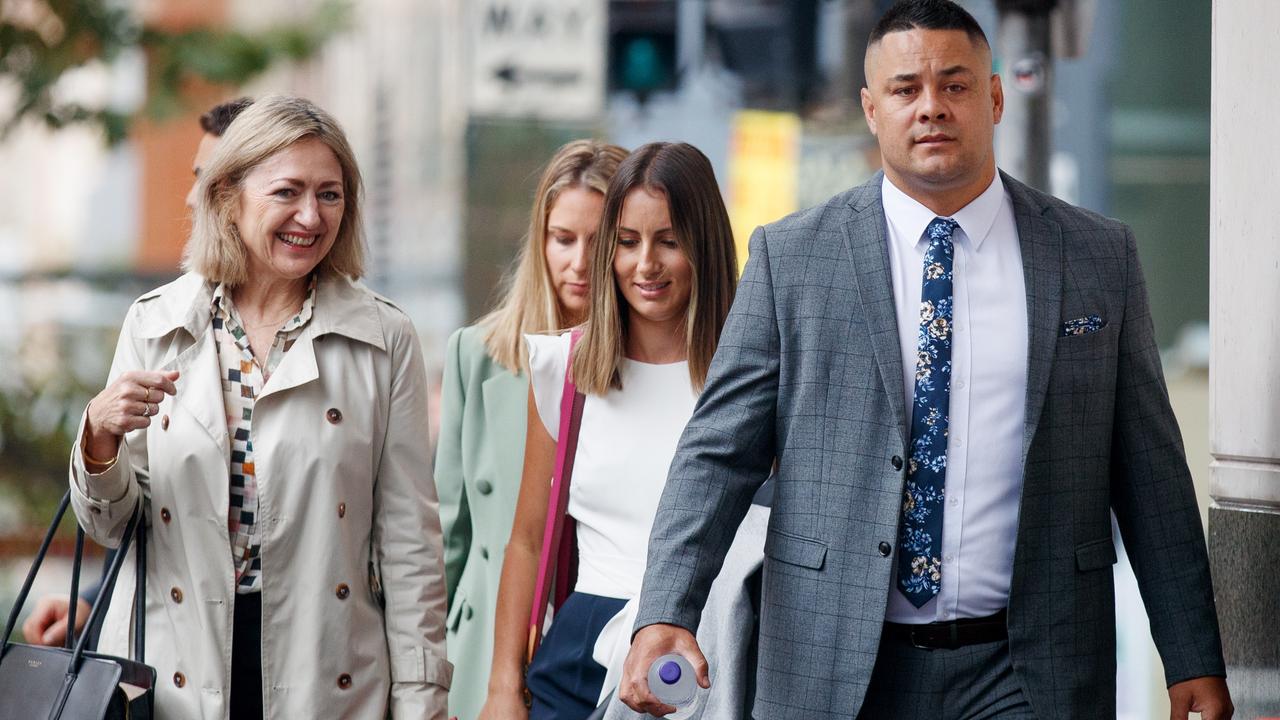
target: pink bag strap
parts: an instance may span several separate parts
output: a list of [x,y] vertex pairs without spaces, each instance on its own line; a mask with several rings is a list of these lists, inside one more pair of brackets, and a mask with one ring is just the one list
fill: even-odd
[[534,599],[529,620],[526,665],[531,662],[543,635],[543,624],[554,584],[559,598],[568,594],[566,586],[568,557],[563,557],[572,553],[572,547],[562,547],[565,531],[570,483],[573,469],[585,398],[577,389],[570,376],[574,349],[581,335],[581,329],[575,329],[571,331],[569,359],[566,369],[561,405],[555,469],[549,499],[538,568]]

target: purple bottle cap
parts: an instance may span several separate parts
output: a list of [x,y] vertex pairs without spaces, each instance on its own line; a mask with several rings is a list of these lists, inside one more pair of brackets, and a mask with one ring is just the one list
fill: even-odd
[[682,673],[679,664],[673,661],[666,661],[660,668],[658,673],[661,680],[668,685],[673,685],[679,681]]

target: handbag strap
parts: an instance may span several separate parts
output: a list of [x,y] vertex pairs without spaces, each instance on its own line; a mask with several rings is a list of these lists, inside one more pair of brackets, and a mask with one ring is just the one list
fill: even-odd
[[6,651],[18,618],[24,605],[36,576],[38,569],[43,562],[53,538],[69,504],[70,494],[69,489],[61,500],[53,519],[32,562],[31,567],[11,610],[3,635],[0,639],[0,657]]
[[571,378],[573,352],[581,335],[581,329],[573,329],[570,336],[570,348],[562,392],[556,462],[547,510],[533,603],[529,620],[528,641],[526,651],[526,665],[531,661],[541,641],[546,610],[550,599],[567,512],[570,486],[585,399]]
[[[131,542],[136,536],[138,544],[138,569],[136,573],[136,591],[142,600],[135,605],[134,658],[140,663],[144,662],[143,642],[145,638],[144,632],[145,586],[145,531],[143,499],[141,493],[118,550],[109,568],[101,589],[90,612],[85,631],[75,643],[68,669],[68,675],[77,672],[90,635],[89,629],[100,623],[110,602],[110,597]],[[50,544],[69,506],[71,492],[69,489],[62,499],[34,559],[9,616],[3,636],[0,640],[0,657],[7,650],[11,636],[39,569],[46,558]],[[82,560],[83,544],[83,529],[77,524],[77,539],[70,605],[74,608],[77,599],[74,595],[78,589],[78,570]],[[74,610],[69,610],[68,623],[68,636],[74,635]]]

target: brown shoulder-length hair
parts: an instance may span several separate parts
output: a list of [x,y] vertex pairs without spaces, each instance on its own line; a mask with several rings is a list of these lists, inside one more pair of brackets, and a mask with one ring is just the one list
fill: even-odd
[[316,269],[320,275],[343,275],[355,279],[364,275],[365,253],[361,212],[362,180],[354,154],[342,129],[330,115],[308,100],[277,94],[254,101],[230,123],[197,183],[192,232],[184,252],[182,264],[184,270],[195,272],[212,281],[237,287],[248,280],[247,252],[235,224],[244,177],[254,168],[275,154],[303,139],[316,138],[332,150],[343,172],[343,214],[334,245]]
[[557,150],[541,175],[530,214],[528,233],[505,280],[503,298],[494,309],[478,322],[486,328],[485,341],[488,354],[497,362],[513,372],[521,372],[528,361],[524,334],[545,332],[562,329],[571,321],[565,315],[555,292],[545,253],[548,216],[562,192],[575,187],[585,188],[604,195],[610,180],[627,154],[624,148],[594,140],[582,139],[569,142]]
[[658,142],[645,145],[634,151],[618,169],[607,191],[590,274],[589,319],[572,357],[572,373],[575,384],[582,392],[599,395],[622,387],[619,369],[626,345],[629,308],[615,278],[613,268],[621,211],[628,195],[639,187],[662,195],[666,199],[676,241],[692,267],[691,295],[684,321],[689,374],[692,386],[701,391],[735,292],[737,264],[735,246],[728,216],[710,163],[704,154],[690,144]]

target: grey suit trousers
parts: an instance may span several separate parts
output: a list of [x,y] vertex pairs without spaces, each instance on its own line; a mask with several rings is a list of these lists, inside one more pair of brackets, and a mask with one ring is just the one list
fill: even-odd
[[870,684],[857,720],[1020,720],[1036,718],[1013,670],[1007,641],[971,645],[954,649],[918,649],[900,640],[882,636]]

